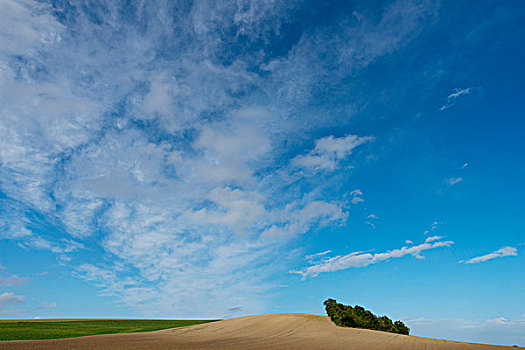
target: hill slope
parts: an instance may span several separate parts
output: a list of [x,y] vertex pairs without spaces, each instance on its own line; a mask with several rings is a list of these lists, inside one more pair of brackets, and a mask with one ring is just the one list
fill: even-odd
[[70,339],[31,341],[0,342],[0,349],[148,349],[295,349],[299,350],[320,349],[425,349],[471,349],[475,350],[504,349],[516,349],[508,347],[473,344],[424,338],[367,330],[337,327],[325,316],[302,314],[272,314],[243,317],[206,324],[145,333],[102,335]]

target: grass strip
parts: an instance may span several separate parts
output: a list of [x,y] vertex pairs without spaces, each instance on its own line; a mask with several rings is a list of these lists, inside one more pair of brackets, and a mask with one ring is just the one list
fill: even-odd
[[4,320],[0,321],[0,341],[15,340],[34,340],[68,338],[102,334],[130,333],[137,332],[146,332],[177,327],[181,327],[212,322],[216,320],[141,320],[70,320],[64,321],[54,320],[50,321],[42,320]]

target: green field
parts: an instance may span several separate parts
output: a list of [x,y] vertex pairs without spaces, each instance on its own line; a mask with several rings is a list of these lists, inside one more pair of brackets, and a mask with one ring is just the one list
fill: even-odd
[[66,338],[102,334],[142,332],[152,331],[170,328],[187,326],[211,322],[214,320],[129,320],[125,319],[121,320],[116,319],[106,320],[98,320],[0,320],[0,340],[32,340]]

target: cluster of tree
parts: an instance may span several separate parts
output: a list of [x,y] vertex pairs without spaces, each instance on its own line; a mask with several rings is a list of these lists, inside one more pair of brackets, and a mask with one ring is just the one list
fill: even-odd
[[408,335],[410,330],[404,323],[398,320],[394,322],[386,316],[378,317],[371,312],[358,305],[354,307],[342,304],[333,299],[327,299],[324,303],[326,311],[331,320],[338,326],[360,328],[383,331]]

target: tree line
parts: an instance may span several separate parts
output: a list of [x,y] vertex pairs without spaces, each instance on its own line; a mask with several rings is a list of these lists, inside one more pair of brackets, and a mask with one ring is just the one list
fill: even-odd
[[326,299],[324,303],[326,311],[331,320],[338,326],[359,328],[383,331],[408,335],[410,330],[404,323],[398,320],[394,322],[386,316],[382,316],[378,317],[371,312],[358,305],[354,307],[342,304],[333,299]]

